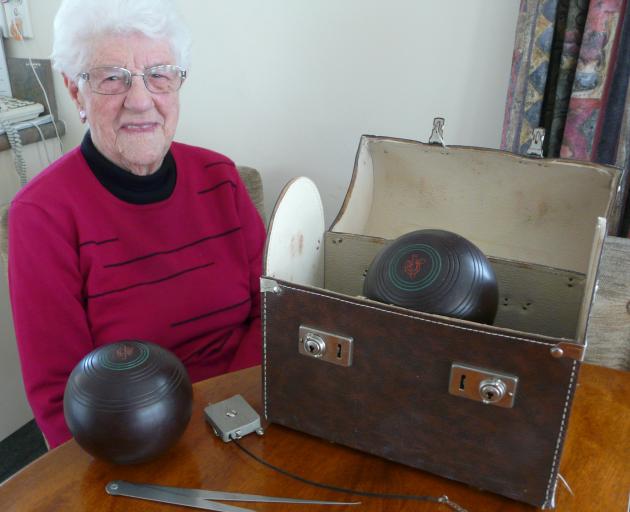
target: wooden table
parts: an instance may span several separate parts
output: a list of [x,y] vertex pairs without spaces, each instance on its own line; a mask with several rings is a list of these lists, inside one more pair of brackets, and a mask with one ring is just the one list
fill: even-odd
[[[346,500],[353,497],[305,485],[260,465],[232,443],[226,444],[214,436],[203,418],[203,408],[210,402],[217,402],[240,392],[257,410],[261,411],[260,368],[253,368],[195,384],[193,417],[184,435],[170,451],[155,461],[135,466],[116,466],[94,459],[71,441],[44,455],[0,486],[0,511],[150,511],[191,510],[175,506],[106,495],[104,488],[108,481],[116,479],[176,486],[317,499]],[[560,471],[572,488],[574,497],[561,485],[557,494],[557,510],[562,512],[585,511],[626,512],[630,487],[630,373],[585,364],[582,369]],[[269,425],[263,438],[253,434],[240,441],[244,446],[271,463],[308,478],[340,486],[374,492],[438,496],[445,494],[470,512],[534,511],[532,507],[407,467],[336,445],[275,425]],[[359,498],[363,505],[327,507],[279,504],[236,504],[257,511],[284,512],[301,510],[324,511],[447,511],[451,509],[442,504],[374,498]]]

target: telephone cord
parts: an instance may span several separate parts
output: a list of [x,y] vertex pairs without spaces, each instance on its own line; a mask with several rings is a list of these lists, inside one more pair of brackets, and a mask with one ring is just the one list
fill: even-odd
[[5,132],[10,145],[13,151],[15,168],[19,178],[21,187],[27,183],[27,168],[22,151],[22,141],[19,133],[11,123],[0,120],[0,126]]

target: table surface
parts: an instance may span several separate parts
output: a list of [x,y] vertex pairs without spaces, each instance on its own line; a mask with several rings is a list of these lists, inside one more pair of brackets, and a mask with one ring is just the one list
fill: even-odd
[[[83,451],[73,440],[46,454],[0,485],[0,509],[4,511],[159,511],[192,510],[182,507],[107,495],[104,489],[109,480],[124,480],[174,486],[313,499],[352,501],[358,498],[310,486],[284,476],[258,463],[232,443],[224,443],[215,437],[203,418],[203,408],[210,402],[217,402],[241,393],[254,408],[261,410],[261,368],[256,367],[195,384],[193,416],[182,438],[165,454],[152,462],[129,466],[118,466],[97,460]],[[556,511],[627,512],[630,484],[630,373],[583,364],[559,472],[572,488],[573,496],[561,484],[558,489]],[[534,511],[533,507],[395,463],[318,439],[277,425],[268,425],[262,438],[254,434],[241,440],[242,445],[268,462],[312,480],[368,492],[440,496],[445,495],[470,512]],[[361,505],[328,507],[281,504],[233,503],[257,511],[283,512],[299,510],[370,511],[450,511],[444,504],[360,497]]]

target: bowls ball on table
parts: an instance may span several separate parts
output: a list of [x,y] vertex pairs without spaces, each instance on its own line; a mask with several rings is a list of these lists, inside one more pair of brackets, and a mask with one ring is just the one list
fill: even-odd
[[415,310],[489,324],[494,321],[498,305],[498,286],[495,273],[487,258],[480,249],[464,237],[446,230],[426,229],[408,233],[398,238],[379,252],[373,260],[366,274],[363,293],[367,298]]
[[187,372],[181,361],[171,351],[152,343],[141,341],[121,341],[100,347],[86,355],[74,368],[68,380],[64,395],[64,413],[67,425],[78,444],[87,452],[98,458],[120,464],[140,463],[154,458],[165,452],[180,438],[190,419],[192,411],[192,386]]

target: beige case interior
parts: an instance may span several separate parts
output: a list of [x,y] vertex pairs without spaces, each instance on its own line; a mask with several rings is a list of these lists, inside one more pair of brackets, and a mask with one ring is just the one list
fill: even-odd
[[586,323],[596,281],[598,264],[606,231],[606,219],[611,213],[620,174],[616,168],[580,162],[532,159],[494,150],[458,147],[445,147],[398,139],[362,136],[351,183],[339,214],[329,230],[325,231],[321,198],[314,183],[307,178],[298,178],[289,183],[282,192],[271,217],[265,267],[266,276],[355,296],[361,296],[364,276],[372,259],[381,248],[402,234],[419,229],[444,229],[458,233],[475,243],[489,258],[497,274],[500,294],[499,308],[494,325],[508,329],[585,342]]

